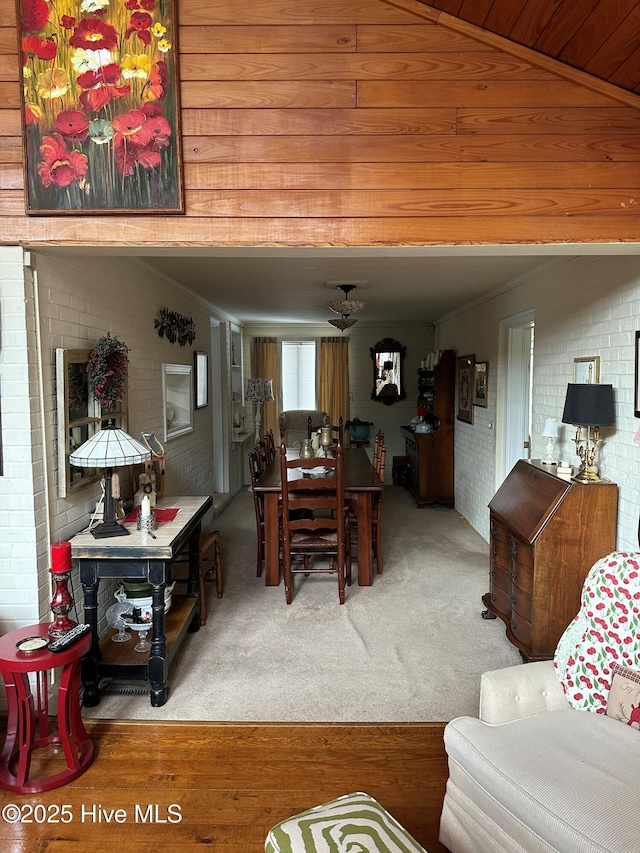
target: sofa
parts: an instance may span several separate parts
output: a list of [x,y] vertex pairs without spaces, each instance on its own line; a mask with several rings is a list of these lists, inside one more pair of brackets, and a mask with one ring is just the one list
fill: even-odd
[[447,724],[444,736],[450,770],[440,823],[440,841],[453,853],[638,853],[640,849],[640,671],[640,554],[615,552],[594,564],[584,584],[581,609],[561,639],[553,661],[541,661],[484,673],[481,678],[479,718],[460,717]]

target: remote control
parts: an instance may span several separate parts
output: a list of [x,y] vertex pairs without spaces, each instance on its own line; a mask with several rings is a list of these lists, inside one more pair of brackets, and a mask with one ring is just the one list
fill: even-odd
[[49,645],[49,651],[56,653],[62,652],[82,637],[83,637],[91,630],[91,626],[88,624],[78,624],[65,633],[64,635],[52,641]]

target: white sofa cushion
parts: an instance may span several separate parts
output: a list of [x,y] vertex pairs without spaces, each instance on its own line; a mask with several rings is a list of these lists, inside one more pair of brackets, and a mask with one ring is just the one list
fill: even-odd
[[637,782],[640,759],[640,739],[634,730],[608,717],[568,709],[549,712],[498,726],[490,726],[474,718],[464,717],[450,721],[445,730],[445,745],[451,760],[462,766],[482,791],[500,804],[551,849],[571,853],[638,853],[640,837],[640,810],[638,806]]

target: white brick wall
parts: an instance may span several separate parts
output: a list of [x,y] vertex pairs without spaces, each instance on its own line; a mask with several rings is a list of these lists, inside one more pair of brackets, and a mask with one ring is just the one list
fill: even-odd
[[[601,382],[614,385],[616,402],[616,428],[601,430],[604,441],[600,452],[601,474],[619,485],[618,548],[638,548],[638,515],[640,504],[638,485],[640,447],[632,441],[640,422],[633,415],[635,356],[635,330],[640,328],[640,260],[634,256],[564,258],[545,264],[510,285],[505,292],[489,296],[480,303],[443,319],[436,328],[437,346],[455,348],[459,354],[475,353],[477,361],[489,360],[489,409],[474,408],[475,425],[456,422],[455,443],[456,507],[484,537],[488,538],[488,503],[502,479],[496,471],[496,429],[489,430],[488,423],[496,423],[496,384],[500,367],[499,329],[501,320],[528,310],[535,311],[535,347],[533,389],[533,458],[544,457],[545,441],[540,435],[545,418],[554,417],[561,421],[567,383],[573,381],[573,358],[598,355],[601,359]],[[560,424],[559,456],[576,464],[573,426]]]
[[39,622],[42,615],[38,565],[43,566],[43,548],[38,545],[38,530],[34,519],[42,517],[42,450],[37,413],[38,385],[36,368],[27,355],[35,349],[33,313],[33,296],[30,281],[25,281],[22,249],[3,247],[0,251],[0,395],[3,470],[0,478],[0,633],[4,634],[22,625]]

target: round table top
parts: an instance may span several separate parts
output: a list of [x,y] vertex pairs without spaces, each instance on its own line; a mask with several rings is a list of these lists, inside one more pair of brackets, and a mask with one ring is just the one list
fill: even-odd
[[88,652],[91,644],[91,634],[89,633],[77,640],[62,652],[52,653],[47,647],[33,652],[21,652],[15,645],[20,641],[30,637],[45,637],[49,639],[48,631],[51,623],[37,623],[37,624],[17,629],[5,635],[0,638],[0,671],[4,670],[14,672],[34,672],[52,669],[63,666],[76,660]]

